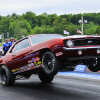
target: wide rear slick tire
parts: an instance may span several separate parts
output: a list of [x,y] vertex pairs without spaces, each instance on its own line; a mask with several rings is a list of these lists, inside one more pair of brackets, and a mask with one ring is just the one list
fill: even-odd
[[0,73],[1,83],[5,86],[12,86],[13,85],[15,81],[15,77],[11,71],[10,71],[6,65],[2,65],[0,68]]
[[42,58],[42,65],[44,73],[48,76],[52,76],[56,75],[60,67],[60,64],[58,60],[55,55],[51,52],[47,51],[48,52],[45,52]]
[[44,83],[50,83],[54,78],[54,76],[48,76],[43,72],[39,72],[38,75],[40,80]]

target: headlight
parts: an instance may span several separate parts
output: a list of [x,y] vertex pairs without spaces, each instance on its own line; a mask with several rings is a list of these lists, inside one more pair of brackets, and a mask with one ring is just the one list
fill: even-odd
[[66,46],[71,47],[75,46],[74,45],[74,42],[71,40],[67,40],[66,45]]

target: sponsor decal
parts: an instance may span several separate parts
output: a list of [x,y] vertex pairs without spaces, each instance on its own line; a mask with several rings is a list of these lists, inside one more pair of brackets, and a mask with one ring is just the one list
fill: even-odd
[[22,70],[25,68],[23,67],[18,68],[21,70]]
[[80,65],[82,64],[76,66],[74,71],[83,72],[84,72],[84,71],[86,67],[86,65]]
[[29,60],[28,63],[32,63],[32,60]]
[[52,47],[52,51],[54,51],[58,49],[62,49],[62,44],[58,44],[60,45],[54,45],[56,46]]
[[28,67],[27,70],[31,70],[31,67]]
[[59,45],[55,45],[54,47],[58,47],[62,45],[60,43]]
[[39,65],[42,66],[42,63]]
[[14,70],[19,71],[19,69],[17,68]]
[[18,73],[21,73],[21,71],[18,71]]
[[31,63],[31,66],[34,66],[34,63]]
[[38,61],[37,63],[38,65],[41,64],[41,61]]
[[10,71],[14,72],[17,70],[13,69]]
[[12,74],[17,74],[19,72],[15,72]]
[[38,68],[41,66],[39,65],[35,66]]
[[56,52],[56,56],[59,56],[64,54],[62,52],[58,52],[57,54]]
[[34,57],[32,58],[33,62],[36,62],[36,59]]
[[37,63],[37,62],[34,62],[35,66],[39,65]]
[[28,67],[32,67],[31,64],[32,63],[28,64]]
[[41,64],[40,58],[36,57],[36,58],[33,57],[32,59],[28,61],[28,64],[19,68],[14,69],[10,70],[14,73],[12,74],[15,74],[27,71],[33,69],[37,68],[42,67],[42,62]]
[[30,68],[32,69],[37,68],[34,66],[32,67]]
[[39,61],[41,59],[37,57],[36,56],[36,61]]
[[33,57],[32,59],[34,63],[36,66],[40,64],[41,64],[40,58],[36,57],[36,58]]
[[22,70],[20,71],[23,72],[26,70],[24,69]]

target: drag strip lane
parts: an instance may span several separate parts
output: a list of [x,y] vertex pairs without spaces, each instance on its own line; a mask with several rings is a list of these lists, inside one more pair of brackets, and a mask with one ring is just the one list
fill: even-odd
[[32,75],[32,77],[30,79],[26,80],[19,80],[13,85],[15,86],[9,87],[5,87],[0,84],[0,100],[22,100],[20,99],[29,100],[87,100],[91,99],[92,100],[96,99],[99,100],[100,96],[100,84],[99,86],[100,80],[94,79],[82,78],[70,76],[58,75],[57,74],[51,84],[45,84],[41,83],[37,76],[36,75]]

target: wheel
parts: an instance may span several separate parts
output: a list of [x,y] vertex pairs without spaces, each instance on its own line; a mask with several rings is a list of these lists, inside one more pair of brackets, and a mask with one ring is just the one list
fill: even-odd
[[15,81],[15,77],[11,71],[10,71],[6,65],[2,65],[0,68],[0,72],[1,82],[4,86],[12,86],[13,85]]
[[38,75],[40,80],[44,83],[49,83],[53,80],[54,76],[48,76],[43,72],[39,72]]
[[89,65],[88,64],[88,69],[91,71],[96,72],[100,70],[100,59],[94,58],[96,59],[91,59]]
[[56,75],[60,67],[60,64],[58,60],[55,55],[51,52],[47,51],[49,52],[45,52],[42,58],[42,65],[44,73],[49,76],[53,76]]

